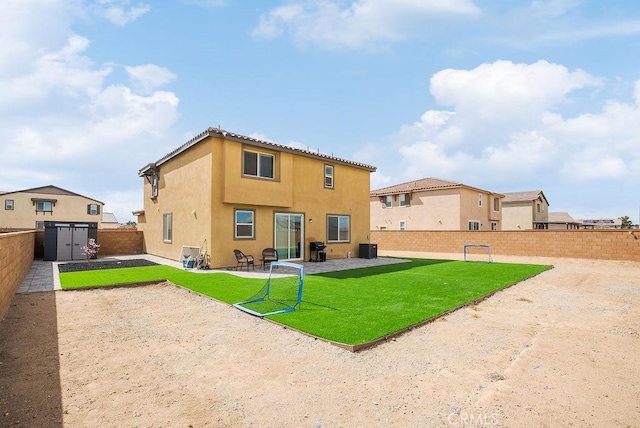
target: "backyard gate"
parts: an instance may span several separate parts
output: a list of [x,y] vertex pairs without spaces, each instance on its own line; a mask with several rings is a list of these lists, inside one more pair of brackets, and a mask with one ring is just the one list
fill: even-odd
[[82,254],[82,247],[87,245],[89,238],[97,239],[97,222],[90,223],[45,221],[44,242],[44,255],[43,259],[46,261],[57,261],[83,260],[87,257]]

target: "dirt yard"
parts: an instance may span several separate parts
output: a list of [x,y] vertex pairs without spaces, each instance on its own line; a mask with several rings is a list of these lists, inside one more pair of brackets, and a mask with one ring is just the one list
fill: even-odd
[[515,426],[640,427],[640,264],[597,260],[502,259],[554,264],[556,268],[503,291],[486,300],[371,349],[355,354],[246,314],[233,308],[168,284],[145,287],[17,295],[0,329],[0,426],[139,427],[419,427]]

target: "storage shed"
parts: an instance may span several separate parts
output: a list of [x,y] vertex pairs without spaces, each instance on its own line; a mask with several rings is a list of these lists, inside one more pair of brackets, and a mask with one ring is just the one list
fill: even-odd
[[98,222],[71,222],[45,221],[44,240],[44,255],[43,259],[46,261],[58,261],[83,260],[87,258],[82,252],[82,247],[88,245],[88,240],[92,238],[97,241],[97,234]]

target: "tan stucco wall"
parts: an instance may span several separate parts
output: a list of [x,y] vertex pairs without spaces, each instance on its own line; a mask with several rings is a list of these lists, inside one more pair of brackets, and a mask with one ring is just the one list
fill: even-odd
[[[85,222],[96,222],[100,225],[101,222],[103,206],[94,200],[76,195],[47,194],[41,193],[19,192],[0,195],[0,227],[7,228],[35,228],[37,221],[62,221]],[[36,212],[36,207],[32,201],[32,198],[56,200],[55,206],[52,206],[52,212]],[[100,215],[87,215],[87,204],[96,204],[100,205]],[[14,210],[5,210],[5,199],[10,199],[14,201]]]
[[[511,202],[503,205],[503,225],[502,230],[528,230],[533,229],[533,222],[548,222],[549,205],[543,200],[537,200],[535,201]],[[536,204],[540,204],[540,213],[537,212]]]
[[533,210],[531,202],[524,202],[519,204],[513,203],[503,205],[503,230],[529,230],[533,228]]
[[[158,186],[158,195],[157,199],[151,199],[151,186],[144,177],[144,221],[141,228],[144,232],[145,249],[147,253],[174,260],[179,260],[181,251],[183,245],[198,246],[203,246],[205,239],[210,239],[211,225],[211,174],[213,158],[210,141],[203,141],[170,161],[161,165]],[[166,212],[172,214],[173,238],[171,243],[163,243],[163,216]]]
[[476,220],[480,222],[483,230],[490,230],[490,221],[496,221],[500,228],[501,218],[501,211],[493,212],[493,196],[488,193],[483,193],[483,203],[481,208],[478,203],[478,192],[470,189],[462,188],[454,188],[413,193],[410,206],[400,207],[398,195],[393,195],[393,207],[385,208],[378,196],[370,197],[370,207],[371,213],[370,226],[371,230],[379,230],[381,226],[386,226],[388,230],[400,230],[400,221],[406,221],[407,230],[468,230],[468,220]]
[[[357,254],[358,243],[367,242],[369,231],[369,208],[368,199],[370,174],[368,170],[286,152],[266,151],[276,155],[275,180],[268,180],[242,176],[242,144],[236,141],[210,137],[161,165],[158,196],[155,201],[150,199],[150,184],[144,179],[144,216],[139,217],[140,227],[144,231],[145,249],[148,253],[177,260],[183,245],[202,246],[205,239],[211,267],[229,267],[237,264],[232,250],[236,248],[255,257],[257,265],[263,248],[274,246],[274,219],[276,213],[294,213],[304,215],[304,242],[300,245],[305,259],[309,258],[308,241],[327,241],[327,214],[350,215],[351,238],[349,243],[328,244],[328,258],[339,258]],[[235,209],[253,210],[255,214],[255,239],[235,239],[234,234]],[[162,213],[173,212],[173,240],[171,244],[162,243]],[[324,164],[333,164],[335,189],[324,189]],[[190,213],[195,209],[196,215]]]

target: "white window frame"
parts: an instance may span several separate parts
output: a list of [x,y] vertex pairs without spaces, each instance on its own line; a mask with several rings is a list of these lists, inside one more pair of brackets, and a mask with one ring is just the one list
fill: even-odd
[[481,207],[483,206],[483,196],[484,195],[480,194],[478,196],[478,206]]
[[97,204],[88,204],[89,206],[89,215],[99,215],[99,205]]
[[393,197],[390,195],[388,195],[383,197],[383,207],[386,208],[392,208],[393,204]]
[[332,165],[325,164],[324,167],[324,187],[329,189],[333,189],[334,187],[334,166]]
[[411,205],[410,198],[411,200],[411,195],[408,193],[404,193],[406,194],[400,194],[399,201],[399,206],[402,207],[407,207]]
[[163,216],[163,242],[166,243],[172,243],[173,228],[172,223],[172,213],[164,213]]
[[498,229],[498,223],[496,222],[491,222],[491,230],[493,231],[497,231]]
[[35,224],[35,228],[38,229],[44,229],[45,227],[45,222],[43,221],[36,221]]
[[400,220],[399,223],[399,230],[407,230],[407,224],[406,220]]
[[[270,179],[271,180],[275,179],[275,155],[268,153],[257,151],[247,150],[243,150],[242,168],[243,176],[266,179]],[[256,169],[255,174],[251,171],[247,172],[246,154],[256,154]],[[266,158],[269,158],[271,162],[271,176],[265,175],[262,174],[261,167]]]
[[[336,243],[346,243],[350,242],[350,215],[327,215],[327,242]],[[332,237],[330,231],[331,233],[331,224],[333,219],[337,220],[337,237]],[[346,238],[343,234],[343,229],[346,224]]]
[[[255,210],[236,209],[234,215],[234,239],[255,239]],[[239,234],[239,228],[241,227],[246,228],[247,226],[251,229],[249,234]],[[240,222],[238,215],[240,214],[246,215],[249,214],[250,216],[250,221],[245,221],[242,218]]]
[[15,203],[13,199],[5,199],[5,210],[14,210]]
[[[36,201],[36,212],[52,212],[53,205],[52,201]],[[47,203],[49,209],[45,209],[47,208]]]
[[493,209],[495,212],[499,212],[500,210],[500,198],[494,198],[493,203]]
[[471,231],[477,231],[481,230],[481,222],[476,220],[469,220],[468,223],[468,230]]

